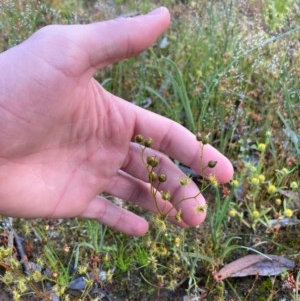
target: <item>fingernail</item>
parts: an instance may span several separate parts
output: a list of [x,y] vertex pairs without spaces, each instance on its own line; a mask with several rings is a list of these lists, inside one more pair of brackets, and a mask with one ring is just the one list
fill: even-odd
[[164,11],[167,9],[164,7],[161,7],[157,8],[147,14],[150,15],[158,15],[164,12],[162,11]]

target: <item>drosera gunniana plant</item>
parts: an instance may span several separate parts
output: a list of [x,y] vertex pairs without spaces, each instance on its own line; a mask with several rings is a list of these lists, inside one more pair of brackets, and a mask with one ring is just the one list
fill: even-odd
[[[242,224],[254,230],[258,227],[263,227],[273,232],[274,221],[278,220],[278,224],[283,218],[292,218],[294,214],[298,209],[293,200],[297,192],[298,186],[298,181],[293,180],[293,175],[297,173],[297,168],[289,169],[287,168],[277,169],[270,175],[265,174],[266,158],[272,146],[272,133],[267,130],[264,141],[256,143],[252,148],[255,152],[256,163],[245,162],[244,174],[240,174],[240,180],[232,180],[232,184],[235,189],[247,187],[247,192],[244,198],[244,202],[237,203],[233,201],[229,208],[229,215],[231,219],[239,219]],[[290,193],[285,194],[286,190]]]
[[[148,179],[150,186],[150,192],[154,202],[156,210],[159,216],[164,220],[170,217],[171,211],[176,207],[187,200],[197,198],[205,189],[207,185],[203,182],[197,194],[182,199],[173,204],[171,208],[166,208],[168,207],[161,208],[158,203],[158,196],[164,200],[172,203],[172,196],[169,191],[165,191],[160,189],[162,183],[166,182],[168,178],[166,173],[157,173],[156,170],[159,164],[160,164],[158,155],[146,155],[146,149],[151,147],[153,143],[152,138],[145,138],[139,134],[135,136],[135,142],[139,144],[141,149],[141,158],[146,170],[148,175]],[[194,136],[199,142],[199,146],[202,150],[201,155],[202,157],[203,150],[204,145],[208,143],[208,135],[204,136],[198,133]],[[204,177],[204,171],[207,169],[213,169],[217,165],[217,161],[212,160],[208,162],[207,166],[203,167],[200,176]],[[187,175],[182,178],[178,180],[178,185],[182,186],[186,186],[191,182],[191,178]],[[206,205],[197,205],[194,209],[196,213],[200,214],[206,212]],[[178,210],[176,215],[174,217],[177,222],[181,222],[181,210]],[[210,181],[214,185],[218,185],[217,181],[214,176],[210,176]],[[199,159],[199,165],[202,160],[201,156]]]
[[1,277],[1,282],[5,284],[8,287],[10,287],[13,300],[18,301],[24,296],[29,296],[33,295],[42,298],[47,301],[51,301],[52,299],[51,293],[45,291],[41,288],[40,284],[44,281],[51,280],[46,275],[42,275],[42,273],[37,269],[32,268],[31,272],[26,275],[21,268],[21,262],[12,254],[14,253],[12,248],[6,248],[2,246],[0,248],[0,267],[6,271]]

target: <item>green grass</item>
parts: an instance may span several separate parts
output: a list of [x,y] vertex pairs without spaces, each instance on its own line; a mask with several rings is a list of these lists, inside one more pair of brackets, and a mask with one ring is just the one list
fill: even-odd
[[[152,49],[136,57],[97,72],[96,78],[105,88],[121,97],[142,104],[147,97],[153,101],[149,109],[173,119],[195,132],[209,135],[210,143],[226,154],[236,167],[234,182],[222,186],[207,182],[200,184],[208,201],[208,218],[200,228],[184,230],[168,224],[162,218],[148,214],[133,206],[123,205],[149,219],[151,223],[150,231],[142,238],[127,237],[92,221],[77,220],[36,222],[15,219],[13,225],[20,236],[25,237],[26,244],[34,243],[31,261],[39,263],[49,273],[32,276],[25,275],[13,252],[2,239],[0,289],[25,299],[32,294],[45,299],[46,288],[40,284],[51,280],[62,300],[72,300],[71,293],[66,288],[69,282],[80,274],[87,275],[90,271],[96,281],[100,271],[106,275],[99,285],[124,300],[166,300],[172,290],[173,300],[183,300],[184,294],[194,298],[201,292],[204,300],[299,300],[299,290],[283,289],[287,276],[250,278],[230,279],[217,284],[212,276],[222,265],[251,251],[285,256],[300,264],[299,225],[277,228],[270,225],[271,220],[289,217],[299,220],[300,105],[299,87],[300,71],[300,3],[295,0],[234,1],[226,0],[204,1],[111,1],[109,5],[104,1],[4,1],[0,6],[0,51],[19,43],[40,27],[52,23],[82,23],[110,18],[123,14],[145,12],[159,4],[168,6],[172,15],[172,25]],[[88,282],[87,290],[75,298],[92,301],[92,282]],[[299,289],[299,267],[290,274]],[[37,240],[35,233],[39,233],[41,240]],[[2,237],[6,234],[2,228]]]

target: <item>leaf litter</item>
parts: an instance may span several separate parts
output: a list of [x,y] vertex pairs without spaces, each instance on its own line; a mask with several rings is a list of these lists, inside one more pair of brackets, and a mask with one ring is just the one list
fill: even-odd
[[253,275],[266,276],[273,276],[278,275],[287,270],[293,270],[295,267],[295,263],[292,261],[281,256],[273,255],[269,255],[251,254],[238,259],[230,263],[225,265],[221,270],[214,275],[215,281],[221,281],[227,278],[232,277],[244,277]]

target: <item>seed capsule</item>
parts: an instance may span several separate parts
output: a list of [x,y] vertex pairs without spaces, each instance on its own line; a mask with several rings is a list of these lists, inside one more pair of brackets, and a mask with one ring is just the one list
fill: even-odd
[[142,144],[144,140],[144,137],[143,136],[139,134],[140,135],[136,135],[135,138],[135,142],[140,143],[138,144]]
[[151,183],[157,180],[158,176],[156,172],[152,171],[151,172],[150,171],[148,175],[149,179],[150,184]]
[[144,142],[144,146],[147,147],[151,147],[153,142],[153,139],[151,138],[147,138]]
[[208,162],[208,166],[209,168],[213,168],[217,165],[217,161],[214,161],[212,160]]
[[156,167],[158,165],[159,161],[156,156],[148,156],[147,159],[147,164],[152,167]]
[[162,173],[162,175],[161,173],[158,177],[159,182],[163,183],[164,182],[167,180],[167,176],[166,175]]
[[163,200],[169,201],[171,199],[171,195],[170,192],[166,191],[168,192],[164,191],[161,191],[161,195]]

